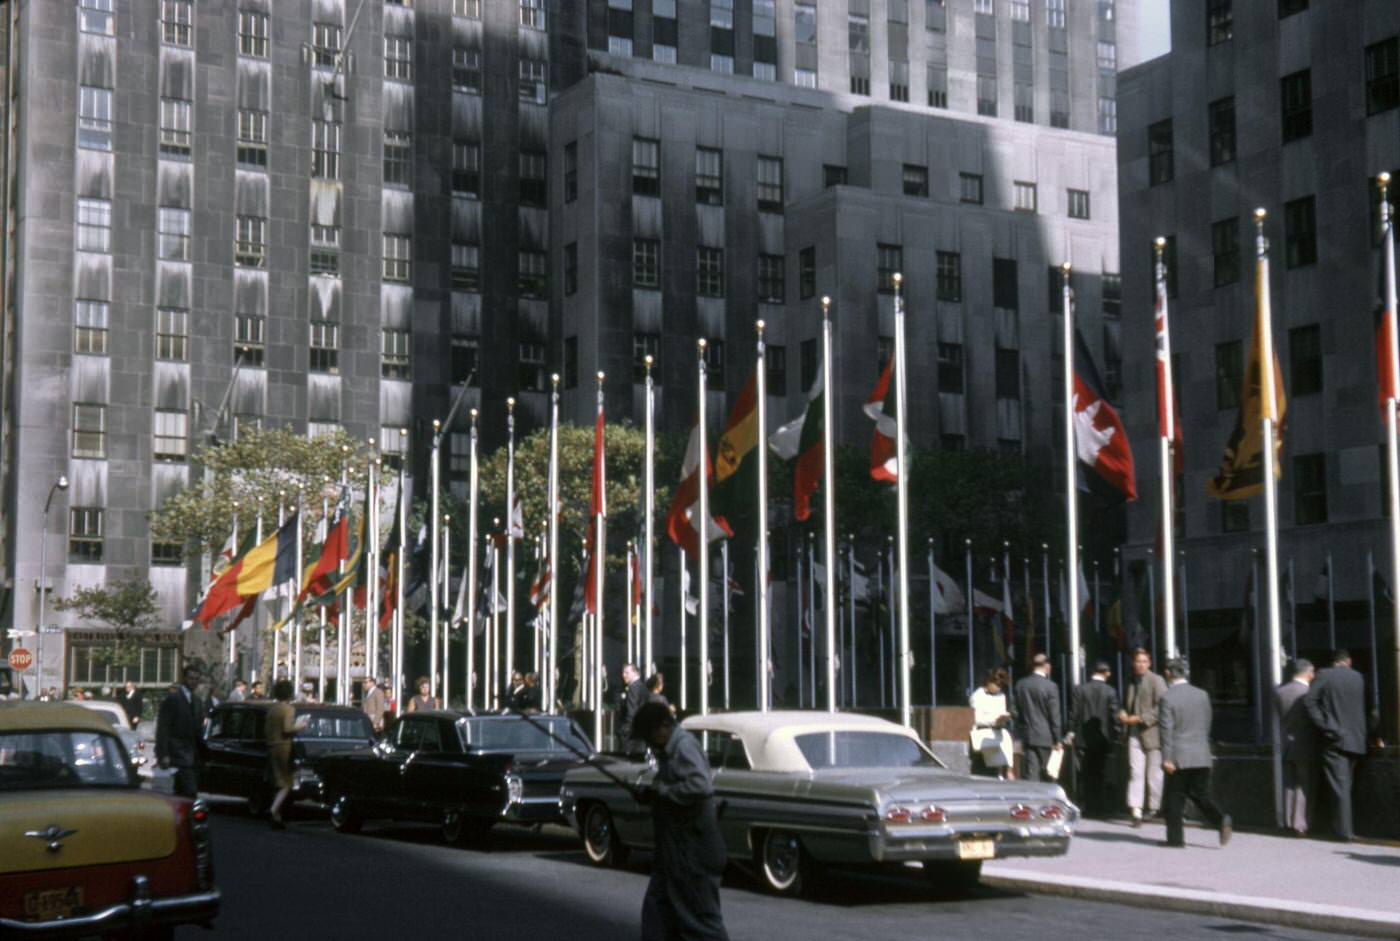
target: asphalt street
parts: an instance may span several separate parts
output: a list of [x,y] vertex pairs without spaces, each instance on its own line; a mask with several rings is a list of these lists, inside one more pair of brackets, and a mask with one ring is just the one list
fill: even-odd
[[[442,846],[435,827],[370,825],[358,836],[337,835],[322,814],[304,813],[282,833],[246,816],[240,804],[215,801],[214,826],[217,879],[223,894],[223,909],[212,932],[190,927],[177,932],[180,939],[273,939],[442,938],[617,941],[636,938],[649,860],[640,854],[624,870],[604,871],[589,866],[572,832],[553,827],[537,832],[503,827],[478,849]],[[1219,918],[1148,911],[1115,905],[978,890],[974,897],[956,901],[932,901],[916,872],[909,877],[845,874],[830,880],[818,900],[780,900],[765,895],[741,873],[727,877],[722,901],[731,939],[759,939],[988,938],[1033,938],[1037,941],[1082,941],[1086,937],[1251,938],[1296,941],[1334,937]]]

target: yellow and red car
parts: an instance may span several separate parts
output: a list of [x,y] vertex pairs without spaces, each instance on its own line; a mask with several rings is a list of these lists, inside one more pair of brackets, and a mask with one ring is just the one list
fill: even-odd
[[200,802],[143,791],[122,742],[105,718],[73,704],[12,702],[0,706],[0,937],[80,938],[92,935],[167,939],[180,924],[210,924],[217,913],[221,898],[215,884],[208,809]]

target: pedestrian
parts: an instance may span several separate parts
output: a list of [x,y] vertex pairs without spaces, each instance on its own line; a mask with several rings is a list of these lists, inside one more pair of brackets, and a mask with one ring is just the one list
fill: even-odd
[[279,680],[274,685],[274,703],[266,713],[264,730],[267,746],[268,776],[275,793],[269,808],[269,822],[274,829],[286,829],[281,812],[284,803],[290,796],[294,781],[294,774],[292,762],[292,739],[296,732],[305,728],[307,716],[298,721],[295,708],[291,703],[294,690],[293,684],[287,680]]
[[542,691],[537,673],[529,672],[524,677],[525,687],[522,699],[522,712],[529,713],[538,713],[542,711]]
[[664,675],[657,671],[644,682],[648,691],[647,702],[653,702],[663,704],[674,714],[675,708],[664,694]]
[[689,733],[678,727],[668,708],[658,703],[644,703],[632,718],[631,731],[636,738],[650,745],[658,764],[652,787],[642,792],[641,798],[651,805],[655,848],[651,875],[642,906],[642,941],[728,941],[722,917],[719,889],[727,858],[714,803],[711,770],[699,742]]
[[232,703],[241,702],[245,701],[248,697],[248,685],[244,680],[240,679],[235,682],[227,700]]
[[1048,781],[1054,778],[1047,772],[1052,752],[1062,751],[1063,730],[1058,686],[1050,679],[1051,663],[1047,654],[1039,653],[1032,658],[1032,672],[1016,683],[1014,690],[1015,709],[1023,747],[1023,779],[1033,781]]
[[627,755],[644,750],[644,744],[632,729],[634,719],[641,707],[647,703],[649,692],[636,665],[626,662],[622,667],[621,674],[624,687],[619,698],[616,725],[615,741]]
[[511,675],[509,687],[505,696],[503,706],[508,711],[518,713],[524,712],[526,707],[526,688],[524,676],[520,671],[514,671]]
[[383,731],[387,706],[386,698],[373,676],[365,676],[363,682],[361,708],[369,719],[374,732],[378,734]]
[[1158,706],[1162,767],[1166,777],[1163,808],[1166,821],[1166,847],[1184,847],[1184,815],[1186,800],[1190,798],[1209,822],[1218,829],[1220,846],[1225,846],[1232,836],[1232,820],[1216,803],[1211,786],[1212,757],[1211,744],[1212,708],[1209,695],[1203,690],[1190,684],[1188,665],[1184,659],[1176,658],[1167,662],[1166,672],[1169,685]]
[[306,703],[315,703],[317,699],[314,685],[310,680],[306,680],[301,683],[299,701]]
[[1006,692],[1010,682],[1006,669],[996,668],[985,673],[983,685],[972,692],[969,703],[973,710],[973,728],[970,734],[972,770],[974,774],[999,778],[1014,777],[1014,761],[1013,741],[1010,731],[1012,717],[1008,708]]
[[260,680],[255,680],[251,685],[249,693],[249,699],[254,700],[261,700],[266,699],[266,695],[265,684]]
[[1320,772],[1318,733],[1307,713],[1305,698],[1316,675],[1313,664],[1304,658],[1294,662],[1291,680],[1281,685],[1275,692],[1275,706],[1280,725],[1283,771],[1285,828],[1298,837],[1306,836],[1309,828],[1309,810],[1314,804]]
[[1126,803],[1130,811],[1134,829],[1141,826],[1145,807],[1148,817],[1158,813],[1161,808],[1163,782],[1161,742],[1158,726],[1158,704],[1167,687],[1161,676],[1152,671],[1151,654],[1141,646],[1134,651],[1133,660],[1134,675],[1125,692],[1123,709],[1118,718],[1123,727],[1128,751],[1129,777]]
[[1071,710],[1069,739],[1074,749],[1079,772],[1078,795],[1086,817],[1102,818],[1108,815],[1107,770],[1112,753],[1120,734],[1119,720],[1120,704],[1116,689],[1109,683],[1111,668],[1107,662],[1100,660],[1095,662],[1090,680],[1074,689]]
[[158,711],[156,737],[156,754],[158,766],[163,770],[174,769],[174,790],[177,795],[192,798],[197,797],[200,760],[200,741],[206,707],[195,691],[199,681],[199,673],[191,666],[183,670],[181,683],[169,692],[161,703]]
[[1321,740],[1322,773],[1331,803],[1334,837],[1348,843],[1353,839],[1352,790],[1356,761],[1365,754],[1368,720],[1364,700],[1364,681],[1360,673],[1354,670],[1349,652],[1339,648],[1332,656],[1332,666],[1319,671],[1304,698],[1305,709]]
[[131,728],[136,729],[141,719],[144,705],[144,697],[142,692],[133,681],[127,680],[119,698],[119,702],[125,713]]
[[431,682],[427,677],[420,676],[415,683],[417,694],[410,699],[407,705],[406,712],[413,712],[438,709],[438,703],[437,699],[430,695]]

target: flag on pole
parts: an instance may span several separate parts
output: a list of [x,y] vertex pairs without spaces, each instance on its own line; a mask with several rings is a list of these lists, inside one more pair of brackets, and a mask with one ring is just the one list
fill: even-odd
[[1169,441],[1172,453],[1174,473],[1181,473],[1184,466],[1184,455],[1182,431],[1179,416],[1179,406],[1172,372],[1167,300],[1165,282],[1159,278],[1156,291],[1155,319],[1156,327],[1156,371],[1159,437]]
[[513,504],[510,511],[508,525],[508,537],[513,540],[523,540],[525,536],[523,508],[520,496],[518,492],[514,494]]
[[333,581],[333,577],[342,564],[350,555],[350,522],[349,487],[343,487],[331,517],[323,522],[325,529],[318,556],[313,565],[305,568],[301,589],[296,600],[299,607],[313,591],[322,595]]
[[966,598],[964,592],[955,580],[948,574],[935,565],[933,570],[934,574],[934,588],[933,601],[935,614],[942,616],[964,614],[966,606]]
[[823,446],[824,436],[823,421],[825,382],[820,369],[809,392],[806,407],[801,415],[779,428],[770,438],[769,445],[780,458],[796,462],[793,472],[794,502],[794,515],[799,522],[809,520],[811,513],[811,498],[820,484],[823,472]]
[[1079,462],[1092,471],[1092,475],[1081,475],[1081,482],[1089,484],[1107,498],[1119,502],[1136,500],[1135,472],[1132,452],[1122,420],[1115,409],[1108,402],[1104,385],[1081,333],[1075,330],[1073,376],[1073,405],[1076,449]]
[[629,622],[635,625],[639,622],[642,608],[642,563],[640,547],[631,550],[628,557],[629,567]]
[[1004,636],[998,639],[998,647],[1002,659],[1007,662],[1014,660],[1015,654],[1014,636],[1015,632],[1015,615],[1012,597],[1009,559],[1004,561],[1002,582],[1003,592],[1001,624]]
[[[703,430],[697,423],[691,430],[681,470],[681,480],[674,496],[667,520],[667,531],[673,542],[684,550],[688,558],[698,558],[700,551],[699,515],[700,475],[700,456]],[[707,529],[707,542],[732,537],[733,533],[725,519],[712,514]],[[707,480],[714,478],[713,469],[708,464],[704,470]]]
[[402,481],[400,481],[396,498],[394,502],[393,523],[389,535],[379,556],[382,560],[380,579],[382,590],[379,608],[379,629],[384,632],[392,626],[398,598],[399,558],[403,552],[403,533],[400,523],[399,500],[404,499]]
[[894,379],[895,357],[891,354],[875,386],[863,407],[864,413],[877,423],[872,438],[870,472],[872,479],[893,485],[897,483],[899,474],[896,439],[898,422]]
[[539,573],[529,589],[529,598],[531,605],[537,609],[547,608],[552,590],[552,568],[548,556],[543,556]]
[[755,369],[736,401],[716,446],[710,498],[711,513],[715,517],[724,519],[732,531],[753,532],[756,540],[757,519],[758,461],[748,459],[758,448],[757,368]]
[[293,513],[272,537],[246,551],[228,565],[211,586],[191,618],[206,629],[215,617],[243,607],[273,586],[295,578],[296,545],[298,536],[299,514]]

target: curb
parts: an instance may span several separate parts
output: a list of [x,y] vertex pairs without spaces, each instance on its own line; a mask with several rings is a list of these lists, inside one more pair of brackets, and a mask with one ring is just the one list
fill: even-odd
[[1400,937],[1400,915],[1317,904],[1197,890],[1189,890],[1070,876],[989,871],[983,874],[982,884],[998,889],[1147,907],[1185,913],[1217,916],[1307,930],[1389,939]]

